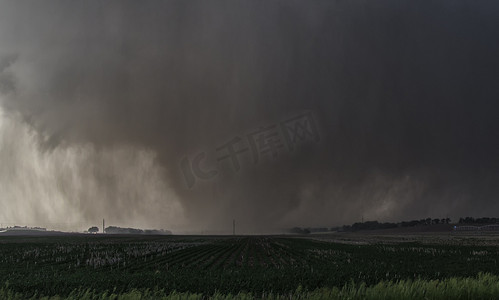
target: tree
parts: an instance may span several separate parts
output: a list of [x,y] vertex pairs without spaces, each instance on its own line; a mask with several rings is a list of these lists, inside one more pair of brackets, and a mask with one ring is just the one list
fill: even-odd
[[308,229],[304,229],[297,227],[291,228],[289,232],[295,234],[310,234],[310,230]]
[[95,226],[91,227],[88,229],[89,234],[90,233],[95,233],[99,232],[99,228]]

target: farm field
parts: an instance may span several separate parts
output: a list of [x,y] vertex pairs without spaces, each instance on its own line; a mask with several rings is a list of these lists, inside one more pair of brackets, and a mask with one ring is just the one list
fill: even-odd
[[371,232],[367,231],[361,232],[355,232],[343,233],[335,232],[323,234],[312,234],[306,237],[316,240],[337,243],[360,245],[375,244],[388,244],[411,243],[417,243],[431,245],[452,245],[457,247],[466,245],[473,246],[499,246],[499,232],[495,231],[487,232],[429,232],[412,233],[410,232],[404,233],[385,233],[381,230],[374,230]]
[[0,282],[4,283],[2,290],[22,294],[22,297],[63,296],[89,291],[97,295],[104,292],[119,294],[135,292],[160,291],[166,295],[173,292],[208,296],[218,294],[224,295],[246,293],[259,297],[267,295],[289,295],[297,291],[310,292],[323,288],[330,289],[334,288],[372,286],[384,282],[424,281],[454,278],[478,278],[480,273],[487,273],[491,276],[498,275],[499,248],[494,245],[473,245],[467,242],[460,245],[446,242],[431,244],[416,241],[400,242],[391,239],[390,243],[376,241],[363,244],[331,242],[323,239],[282,236],[140,236],[77,235],[67,236],[22,237],[18,236],[0,237]]

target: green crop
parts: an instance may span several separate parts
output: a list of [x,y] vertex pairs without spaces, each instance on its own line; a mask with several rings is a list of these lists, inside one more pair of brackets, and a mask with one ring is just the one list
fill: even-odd
[[[144,294],[161,291],[164,298],[172,293],[191,297],[221,295],[253,295],[259,297],[271,295],[290,295],[299,286],[302,294],[310,296],[325,288],[330,293],[352,289],[351,293],[366,293],[386,289],[395,294],[415,292],[418,283],[424,285],[424,290],[428,291],[433,283],[438,285],[434,289],[438,292],[445,282],[447,286],[455,283],[450,278],[460,277],[462,282],[469,280],[484,280],[498,274],[499,248],[492,246],[453,245],[406,243],[361,245],[339,244],[308,239],[285,237],[194,237],[172,236],[81,236],[56,237],[0,237],[0,282],[9,282],[2,291],[11,295],[21,293],[23,298],[59,295],[66,298],[77,293],[90,293],[94,295],[120,295],[124,297],[136,293]],[[493,288],[492,284],[476,285],[482,294]],[[476,279],[479,273],[489,273],[480,277]]]

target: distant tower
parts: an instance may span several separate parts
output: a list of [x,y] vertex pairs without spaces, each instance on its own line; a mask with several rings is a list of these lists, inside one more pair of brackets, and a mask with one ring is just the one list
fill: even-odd
[[102,228],[102,233],[105,233],[105,219],[103,219],[103,221],[102,225],[103,223]]
[[235,235],[235,218],[233,221],[233,235]]

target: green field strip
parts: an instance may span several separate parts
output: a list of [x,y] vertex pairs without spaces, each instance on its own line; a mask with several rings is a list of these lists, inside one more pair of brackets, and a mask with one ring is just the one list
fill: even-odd
[[248,266],[251,267],[255,267],[258,263],[256,256],[257,249],[256,242],[258,242],[254,239],[252,239],[248,251]]
[[188,251],[182,251],[173,256],[169,257],[167,261],[168,264],[173,267],[174,266],[183,262],[190,259],[191,258],[207,252],[210,252],[215,250],[219,248],[218,244],[210,244],[206,245],[203,245],[195,247],[194,247]]
[[[217,270],[222,269],[238,254],[236,254],[244,245],[244,244],[240,242],[238,243],[233,245],[232,250],[232,251],[228,253],[227,252],[225,256],[221,258],[213,265],[212,269]],[[242,240],[237,240],[240,241]]]
[[266,262],[266,258],[264,257],[263,252],[258,242],[256,242],[255,245],[255,254],[258,264],[263,267],[268,267],[268,263]]
[[226,258],[230,256],[230,254],[236,250],[239,244],[235,243],[231,243],[230,246],[225,247],[225,250],[220,252],[217,256],[201,265],[201,269],[209,269],[215,266],[217,266],[220,261],[224,262]]
[[[322,262],[318,260],[317,260],[308,253],[304,251],[300,251],[295,249],[291,247],[285,247],[277,243],[272,243],[272,247],[276,249],[280,249],[278,250],[285,253],[291,258],[294,258],[296,262],[301,262],[301,265],[307,265],[311,263],[312,262]],[[312,260],[309,259],[312,258]]]
[[207,245],[198,245],[200,246],[195,246],[176,251],[168,254],[163,257],[145,262],[146,263],[137,261],[141,258],[135,258],[130,264],[127,268],[128,270],[133,271],[145,269],[155,264],[166,264],[169,266],[177,259],[182,259],[187,256],[191,255],[194,252],[199,251],[196,249]]
[[[200,253],[207,251],[212,251],[216,249],[216,245],[210,245],[206,245],[196,246],[176,252],[172,255],[167,255],[163,258],[156,261],[157,264],[163,264],[169,268],[175,268],[181,262],[185,261],[194,256],[198,255]],[[150,262],[154,264],[156,262],[152,261]]]
[[224,268],[233,267],[237,267],[237,260],[240,255],[240,254],[246,246],[249,241],[249,238],[243,238],[245,239],[241,239],[241,245],[225,263],[224,266]]
[[216,247],[208,251],[204,251],[200,252],[199,253],[198,255],[189,257],[187,260],[182,261],[182,266],[186,268],[189,267],[195,266],[199,267],[198,261],[199,262],[206,261],[207,259],[205,258],[209,258],[214,255],[224,250],[226,248],[222,245],[217,245]]

